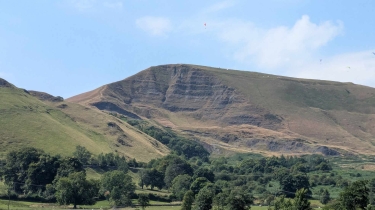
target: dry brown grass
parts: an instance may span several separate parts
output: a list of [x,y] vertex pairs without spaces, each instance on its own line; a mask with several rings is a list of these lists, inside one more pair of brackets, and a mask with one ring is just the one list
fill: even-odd
[[[275,153],[264,148],[253,148],[246,146],[246,141],[253,139],[267,140],[272,139],[285,141],[290,140],[302,139],[305,143],[317,146],[326,146],[355,153],[368,154],[375,152],[375,89],[350,83],[344,83],[283,77],[253,72],[226,70],[201,66],[183,65],[169,65],[152,67],[124,80],[107,85],[90,92],[76,96],[67,100],[87,105],[95,101],[105,101],[113,103],[124,109],[138,114],[154,121],[161,125],[200,139],[202,141],[226,151],[262,151],[267,153]],[[218,133],[225,133],[239,136],[240,141],[236,142],[224,143],[217,138]],[[263,117],[269,113],[279,117],[282,121],[278,123],[268,121]],[[241,124],[240,120],[248,120],[244,123],[251,126],[246,128],[233,124]],[[169,110],[165,107],[175,107],[177,110]],[[231,99],[225,105],[226,97]],[[295,151],[300,154],[309,151]],[[186,110],[190,107],[195,110]]]

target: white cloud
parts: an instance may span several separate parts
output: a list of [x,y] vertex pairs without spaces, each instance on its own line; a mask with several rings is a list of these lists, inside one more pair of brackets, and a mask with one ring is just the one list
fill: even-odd
[[233,6],[234,5],[234,1],[222,1],[224,2],[220,2],[215,4],[211,6],[206,9],[205,10],[204,12],[206,13],[217,12],[228,8]]
[[70,0],[68,3],[73,7],[78,10],[81,11],[89,10],[94,8],[96,1],[94,0]]
[[373,54],[374,50],[370,51],[366,51],[350,53],[347,53],[323,59],[322,62],[318,61],[311,61],[307,62],[303,65],[294,67],[287,72],[288,75],[295,77],[315,79],[330,80],[344,82],[351,82],[364,85],[375,87],[375,55]]
[[154,36],[164,36],[168,33],[167,32],[171,31],[172,27],[170,20],[167,18],[160,17],[156,17],[146,16],[147,17],[143,17],[136,20],[136,23],[137,27],[149,33]]
[[221,41],[232,45],[236,44],[238,46],[233,54],[233,57],[240,62],[249,62],[257,64],[260,68],[277,68],[282,67],[296,61],[302,62],[310,57],[312,53],[318,50],[343,31],[343,25],[339,20],[336,24],[328,21],[318,24],[312,23],[306,14],[291,27],[281,26],[269,29],[258,28],[253,23],[234,20],[219,24],[220,28],[224,28],[227,30],[219,30],[217,35]]

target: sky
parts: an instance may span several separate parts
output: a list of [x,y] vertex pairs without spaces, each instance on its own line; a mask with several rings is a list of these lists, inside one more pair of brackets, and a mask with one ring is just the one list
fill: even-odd
[[59,0],[54,1],[46,0],[32,1],[26,0],[10,1],[0,0],[0,77],[23,89],[41,91],[66,98],[92,90],[106,84],[124,79],[151,66],[166,64],[184,63],[248,71],[253,71],[286,76],[347,82],[375,87],[375,0],[257,0],[232,0],[222,1],[204,0]]

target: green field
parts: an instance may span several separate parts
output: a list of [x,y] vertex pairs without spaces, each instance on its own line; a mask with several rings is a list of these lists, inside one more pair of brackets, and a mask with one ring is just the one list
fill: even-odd
[[[10,209],[13,210],[29,210],[33,209],[35,210],[56,209],[54,210],[67,209],[72,207],[63,206],[59,206],[55,204],[47,204],[30,202],[20,201],[11,201],[10,204]],[[86,205],[79,206],[79,208],[84,209],[110,209],[110,207],[107,201],[100,201],[95,204],[96,205],[90,206],[84,206]],[[178,206],[150,206],[145,209],[148,210],[166,210],[170,209],[173,210],[178,210],[182,207]],[[8,201],[6,200],[0,200],[0,209],[7,209],[8,207]],[[266,206],[252,206],[251,209],[254,210],[266,210],[269,208]],[[136,207],[134,208],[129,207],[125,208],[118,208],[124,210],[137,209]],[[312,204],[316,204],[318,202],[314,201],[311,201]],[[156,204],[155,202],[151,202],[151,205]],[[159,204],[163,204],[161,203],[156,203]],[[139,206],[138,209],[140,209]]]

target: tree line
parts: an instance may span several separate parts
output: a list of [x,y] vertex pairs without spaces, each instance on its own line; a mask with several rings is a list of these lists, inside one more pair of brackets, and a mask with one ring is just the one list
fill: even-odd
[[127,206],[132,205],[131,199],[135,194],[134,192],[136,187],[131,176],[127,174],[128,170],[128,166],[125,158],[112,154],[102,154],[97,157],[100,166],[105,168],[113,167],[102,175],[100,180],[87,179],[85,169],[83,163],[87,164],[92,156],[84,147],[78,146],[77,147],[73,157],[62,157],[58,155],[51,155],[39,149],[29,147],[11,151],[7,154],[0,172],[1,178],[7,187],[7,196],[11,197],[28,198],[44,201],[56,202],[62,205],[73,204],[75,209],[78,205],[92,205],[99,199],[106,199],[112,206]]
[[[244,158],[240,156],[234,157],[208,158],[204,156],[179,154],[175,152],[164,157],[152,160],[147,163],[140,163],[133,159],[128,160],[113,153],[93,155],[82,146],[77,146],[72,157],[63,157],[46,153],[39,149],[29,147],[8,152],[1,168],[0,175],[7,187],[7,197],[27,197],[45,201],[56,202],[62,205],[72,204],[76,207],[83,204],[93,204],[99,199],[105,199],[113,206],[127,206],[132,205],[132,198],[138,198],[140,203],[145,207],[150,199],[149,195],[135,195],[136,184],[142,188],[159,189],[167,189],[171,194],[167,200],[182,201],[181,209],[193,209],[197,210],[220,209],[242,210],[249,209],[256,199],[264,205],[272,206],[272,209],[284,209],[288,210],[311,209],[308,199],[314,197],[311,188],[321,186],[318,195],[321,202],[327,205],[323,208],[336,210],[347,209],[372,209],[375,202],[375,179],[352,182],[335,173],[331,163],[323,157],[318,155],[310,155],[298,157],[251,157]],[[100,180],[87,179],[85,165],[99,167],[105,171]],[[338,198],[332,200],[329,190],[323,186],[337,186],[343,189]],[[129,167],[137,167],[139,178],[138,184],[132,178],[128,173]]]

